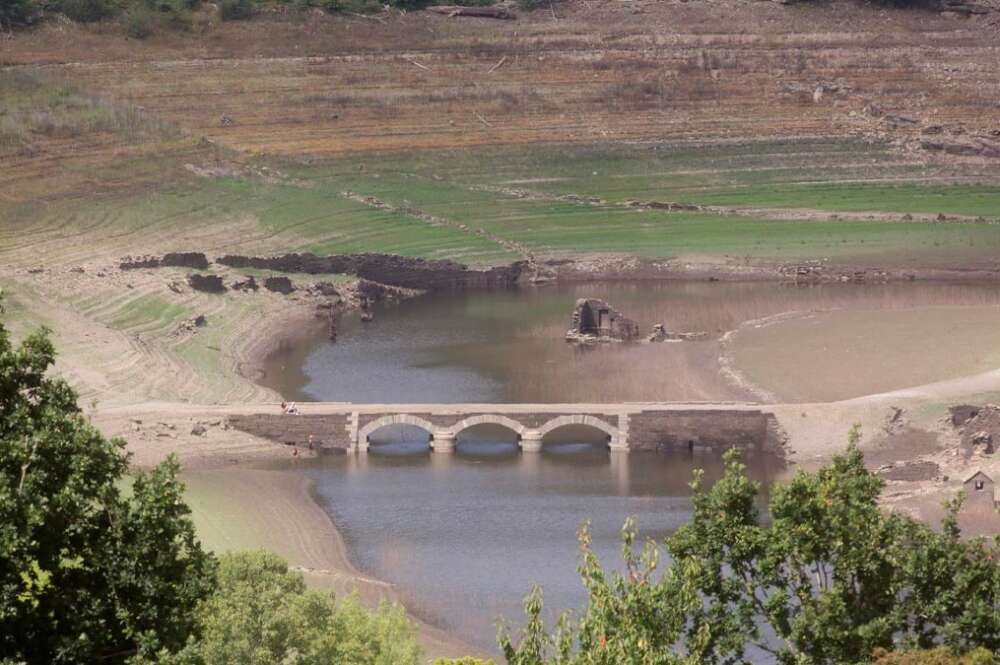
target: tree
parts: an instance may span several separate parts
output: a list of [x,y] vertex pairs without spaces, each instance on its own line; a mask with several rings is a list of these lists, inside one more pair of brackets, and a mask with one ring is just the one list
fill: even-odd
[[46,376],[54,358],[54,348],[45,329],[31,335],[15,348],[5,328],[0,324],[0,654],[27,663],[121,662],[144,650],[180,648],[191,631],[194,607],[211,591],[213,561],[197,542],[177,476],[178,465],[172,458],[151,472],[136,474],[130,498],[119,489],[126,477],[127,463],[123,440],[107,440],[79,411],[76,394],[64,381]]
[[0,0],[0,29],[9,29],[13,27],[31,23],[37,15],[37,8],[32,0]]
[[870,663],[876,650],[927,648],[941,643],[957,655],[981,647],[991,654],[1000,651],[1000,551],[981,540],[963,541],[954,518],[960,504],[953,501],[940,533],[903,515],[882,511],[877,503],[884,482],[865,469],[854,431],[848,451],[815,473],[799,472],[789,483],[773,488],[767,525],[757,511],[759,487],[747,479],[737,451],[727,452],[725,476],[710,489],[704,488],[700,471],[693,482],[693,518],[666,541],[672,563],[661,576],[654,578],[657,548],[648,543],[636,566],[634,524],[626,523],[624,552],[627,574],[608,576],[592,554],[586,530],[582,533],[583,555],[581,570],[589,601],[576,626],[564,616],[553,634],[546,633],[540,619],[540,594],[529,595],[527,628],[516,646],[504,631],[499,639],[511,665],[626,663],[658,664],[701,663],[749,663],[754,649],[770,653],[780,664]]
[[307,590],[301,574],[289,571],[287,563],[275,555],[263,551],[222,555],[218,572],[218,590],[202,603],[197,612],[198,632],[177,655],[162,654],[155,660],[162,665],[367,665],[417,665],[421,651],[402,607],[384,605],[373,611],[365,610],[354,595],[337,604],[332,594]]
[[878,651],[875,655],[875,665],[996,665],[1000,660],[988,651],[980,648],[961,656],[956,656],[943,646],[927,650],[917,650],[902,652],[886,652]]

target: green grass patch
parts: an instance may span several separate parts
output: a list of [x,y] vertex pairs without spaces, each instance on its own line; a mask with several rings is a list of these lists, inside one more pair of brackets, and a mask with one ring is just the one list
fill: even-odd
[[191,316],[191,310],[181,305],[169,302],[154,294],[148,294],[135,299],[116,309],[108,321],[109,325],[119,330],[142,331],[153,331],[162,329],[169,326],[183,318]]
[[916,184],[891,184],[836,183],[819,185],[761,185],[729,190],[685,192],[684,200],[707,205],[751,207],[810,208],[832,211],[877,212],[896,213],[939,213],[1000,218],[1000,186],[968,184],[944,185]]
[[[440,172],[451,173],[445,159],[431,175],[398,169],[365,173],[340,168],[339,163],[312,171],[310,177],[376,197],[396,207],[411,207],[438,218],[509,241],[520,243],[539,253],[609,252],[661,257],[693,254],[785,259],[828,258],[846,261],[874,261],[886,266],[913,263],[959,262],[966,258],[987,258],[1000,247],[1000,226],[969,223],[883,222],[860,220],[780,220],[740,216],[636,209],[612,205],[589,205],[545,198],[518,198],[509,192],[484,189],[467,170],[451,179]],[[938,186],[927,189],[927,197],[963,204],[966,212],[977,206],[988,209],[996,188],[969,185],[954,189]],[[887,210],[897,203],[920,207],[910,201],[924,186],[914,185],[898,188],[891,197],[846,184],[842,189],[856,194],[854,202],[865,200],[880,201]],[[545,182],[527,186],[537,191]],[[845,198],[843,205],[849,209],[852,201]],[[406,167],[416,166],[402,158]]]

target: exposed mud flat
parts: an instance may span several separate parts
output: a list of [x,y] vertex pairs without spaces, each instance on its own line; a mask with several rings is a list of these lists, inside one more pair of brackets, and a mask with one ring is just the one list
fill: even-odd
[[835,401],[982,373],[1000,367],[1000,305],[947,306],[933,305],[903,308],[839,310],[826,312],[812,312],[743,328],[733,337],[730,349],[734,363],[749,380],[781,401]]

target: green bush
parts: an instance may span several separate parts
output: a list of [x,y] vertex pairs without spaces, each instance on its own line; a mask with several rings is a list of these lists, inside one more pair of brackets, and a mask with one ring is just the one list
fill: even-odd
[[433,661],[433,665],[495,665],[494,661],[490,660],[485,660],[472,657],[463,657],[461,658],[439,658]]
[[[799,471],[792,479],[771,489],[767,507],[762,506],[759,485],[749,480],[736,450],[727,451],[725,475],[708,489],[700,471],[695,475],[692,518],[665,542],[670,565],[661,569],[665,555],[654,541],[638,549],[634,521],[628,520],[623,531],[623,572],[606,571],[592,550],[589,529],[581,529],[582,560],[579,569],[588,593],[588,604],[576,622],[564,615],[551,632],[543,626],[541,592],[536,588],[525,600],[526,623],[517,643],[502,629],[499,642],[509,665],[616,665],[620,663],[743,663],[752,647],[771,652],[779,664],[871,663],[878,649],[889,651],[916,646],[942,645],[949,650],[895,654],[881,665],[993,665],[985,656],[1000,649],[1000,553],[995,542],[962,539],[956,517],[960,501],[952,501],[939,531],[900,513],[882,510],[879,500],[885,481],[866,469],[854,429],[849,450],[816,472]],[[969,655],[966,660],[948,660],[950,653]]]
[[124,14],[123,20],[126,32],[129,37],[136,39],[144,39],[150,35],[154,30],[156,22],[156,17],[150,10],[144,7],[132,8]]
[[61,13],[74,21],[82,23],[96,22],[113,15],[116,9],[105,0],[58,0],[49,6],[51,10]]
[[225,21],[246,19],[251,17],[256,12],[256,6],[253,0],[221,0],[219,10],[221,19]]
[[995,665],[1000,661],[991,653],[985,649],[979,648],[961,656],[954,655],[947,648],[939,647],[934,649],[897,652],[876,651],[874,665]]
[[229,665],[233,663],[251,663],[257,665],[281,665],[285,663],[355,665],[418,665],[421,653],[414,630],[401,607],[384,605],[373,611],[365,609],[355,595],[336,603],[333,594],[307,589],[302,574],[290,571],[281,557],[265,552],[245,552],[220,556],[216,591],[203,602],[195,613],[196,630],[186,646],[177,653],[162,652],[152,659],[139,662],[161,665]]
[[37,9],[34,3],[30,0],[0,0],[0,28],[9,29],[15,26],[27,25],[34,21],[37,14]]
[[517,0],[517,4],[520,9],[527,11],[531,11],[537,9],[542,6],[544,0]]

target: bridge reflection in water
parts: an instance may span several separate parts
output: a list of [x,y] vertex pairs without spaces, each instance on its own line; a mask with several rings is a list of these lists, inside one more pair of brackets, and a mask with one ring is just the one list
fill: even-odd
[[516,467],[516,474],[530,484],[533,478],[542,483],[546,468],[556,464],[577,467],[606,467],[610,472],[609,479],[614,492],[618,496],[632,495],[630,456],[610,452],[607,445],[607,436],[599,430],[589,430],[585,427],[569,426],[553,432],[545,438],[544,454],[522,455],[516,433],[506,428],[493,425],[473,426],[464,431],[456,440],[453,454],[436,454],[431,446],[430,433],[419,427],[408,425],[391,425],[380,428],[371,435],[367,454],[349,455],[343,463],[348,473],[365,473],[388,465],[428,468],[435,477],[442,477],[468,466],[486,465],[490,468]]

